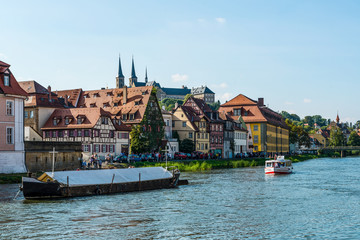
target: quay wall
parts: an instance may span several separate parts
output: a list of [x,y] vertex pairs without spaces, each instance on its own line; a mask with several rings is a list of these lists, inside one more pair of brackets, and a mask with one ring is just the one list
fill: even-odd
[[52,171],[52,162],[53,156],[52,152],[54,146],[56,151],[55,156],[55,171],[71,170],[75,170],[80,168],[81,164],[80,160],[82,156],[82,146],[81,142],[69,142],[29,141],[25,141],[25,162],[28,172],[33,172]]

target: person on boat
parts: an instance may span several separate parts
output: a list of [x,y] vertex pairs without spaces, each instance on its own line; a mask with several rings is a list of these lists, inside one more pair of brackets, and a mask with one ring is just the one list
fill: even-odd
[[277,159],[277,155],[275,153],[274,158],[275,161]]
[[99,169],[103,168],[102,167],[102,160],[100,158],[98,161]]

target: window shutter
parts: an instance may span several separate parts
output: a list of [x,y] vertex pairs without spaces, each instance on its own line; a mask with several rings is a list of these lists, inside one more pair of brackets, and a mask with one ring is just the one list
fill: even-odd
[[43,131],[43,138],[47,137],[46,136],[45,132],[47,131]]
[[84,145],[80,146],[82,147],[82,151],[84,151]]

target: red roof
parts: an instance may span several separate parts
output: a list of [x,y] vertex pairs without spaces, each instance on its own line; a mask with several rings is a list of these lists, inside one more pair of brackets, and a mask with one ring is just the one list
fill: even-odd
[[[4,62],[0,61],[0,93],[12,95],[23,96],[28,96],[28,94],[21,88],[13,75],[9,69],[10,65]],[[10,76],[10,82],[9,86],[5,86],[4,83],[4,74],[9,74]]]

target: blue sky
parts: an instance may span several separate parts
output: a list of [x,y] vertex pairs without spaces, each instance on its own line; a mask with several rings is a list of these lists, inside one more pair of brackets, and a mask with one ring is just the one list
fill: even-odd
[[300,116],[319,114],[326,118],[335,119],[338,110],[341,121],[356,121],[360,119],[359,95],[360,57],[360,1],[354,1],[215,1],[48,1],[0,1],[1,11],[0,59],[12,65],[11,69],[18,81],[35,80],[45,86],[51,85],[53,90],[80,88],[88,90],[104,87],[114,88],[119,52],[121,56],[123,72],[127,81],[130,76],[132,54],[134,58],[136,71],[139,81],[143,81],[147,66],[149,80],[155,80],[165,87],[197,86],[206,85],[215,92],[222,103],[241,93],[253,99],[264,97],[266,104],[275,111],[285,110]]

